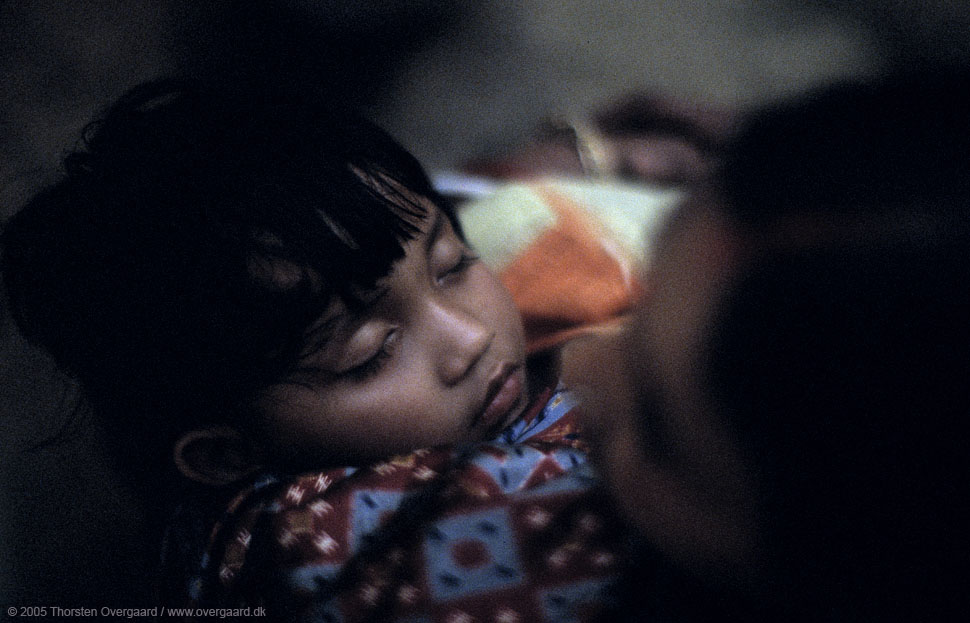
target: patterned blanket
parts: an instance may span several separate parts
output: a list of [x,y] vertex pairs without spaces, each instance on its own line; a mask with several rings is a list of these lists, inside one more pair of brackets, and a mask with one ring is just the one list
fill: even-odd
[[422,450],[367,467],[335,469],[289,477],[263,475],[233,498],[212,528],[178,604],[222,608],[263,607],[276,619],[320,621],[434,621],[444,623],[562,621],[592,620],[608,598],[608,590],[622,563],[623,535],[609,514],[607,501],[597,492],[572,417],[573,397],[561,389],[548,393],[498,442],[461,448]]

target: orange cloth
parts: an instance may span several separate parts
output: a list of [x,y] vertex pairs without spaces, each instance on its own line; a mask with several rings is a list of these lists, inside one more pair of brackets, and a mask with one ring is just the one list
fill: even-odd
[[625,257],[615,246],[611,249],[608,234],[601,225],[571,199],[547,187],[537,187],[536,191],[557,215],[557,222],[517,256],[500,273],[500,277],[511,293],[524,318],[529,351],[534,351],[554,345],[591,326],[614,321],[628,310],[642,288],[634,276],[634,258]]

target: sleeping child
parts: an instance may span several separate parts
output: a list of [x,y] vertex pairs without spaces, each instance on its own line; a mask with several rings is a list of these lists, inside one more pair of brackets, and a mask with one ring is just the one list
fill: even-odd
[[620,563],[621,538],[594,489],[571,413],[575,401],[555,380],[555,367],[527,360],[523,326],[512,297],[466,243],[454,209],[435,192],[418,163],[381,130],[312,96],[203,87],[186,81],[167,80],[136,87],[87,130],[83,146],[65,159],[66,178],[35,197],[4,229],[3,270],[12,310],[24,335],[47,348],[63,368],[77,376],[112,436],[119,461],[144,493],[146,509],[164,540],[160,598],[167,605],[263,609],[276,618],[319,620],[563,620],[591,614]]

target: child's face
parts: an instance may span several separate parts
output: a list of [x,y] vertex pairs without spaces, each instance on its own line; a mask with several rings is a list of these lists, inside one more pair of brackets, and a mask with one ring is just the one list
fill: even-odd
[[362,313],[356,314],[340,301],[332,304],[311,330],[331,335],[322,348],[304,358],[291,382],[271,386],[259,402],[270,455],[288,464],[354,463],[436,445],[489,438],[520,415],[528,403],[524,334],[521,319],[508,291],[459,238],[445,214],[425,200],[428,211],[419,235],[404,245],[405,255],[380,282]]

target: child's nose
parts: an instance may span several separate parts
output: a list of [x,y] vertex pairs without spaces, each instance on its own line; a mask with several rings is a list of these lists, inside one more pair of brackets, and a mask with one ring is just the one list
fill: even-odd
[[467,376],[488,349],[495,335],[493,331],[475,315],[459,307],[443,304],[433,304],[430,319],[433,328],[431,345],[437,358],[437,366],[441,379],[448,385],[455,384]]

